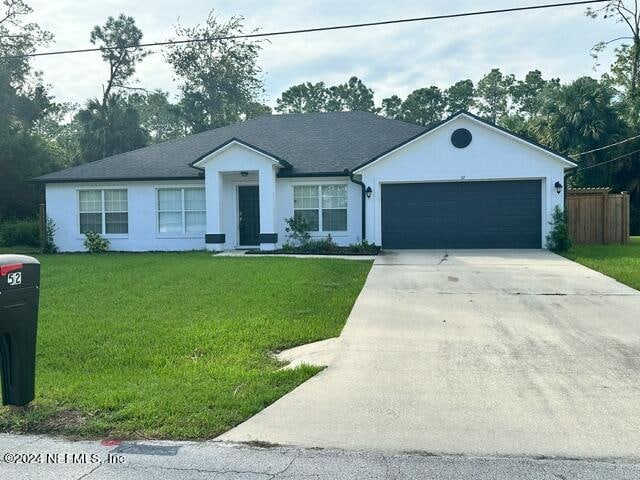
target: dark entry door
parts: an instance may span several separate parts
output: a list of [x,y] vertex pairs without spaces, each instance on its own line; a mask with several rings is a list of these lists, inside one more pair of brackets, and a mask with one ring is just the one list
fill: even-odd
[[255,246],[259,245],[260,222],[259,201],[259,186],[238,186],[239,220],[239,242],[240,246]]
[[440,183],[382,184],[382,244],[384,248],[406,249],[435,248],[541,248],[541,182],[537,180],[520,181],[501,181]]

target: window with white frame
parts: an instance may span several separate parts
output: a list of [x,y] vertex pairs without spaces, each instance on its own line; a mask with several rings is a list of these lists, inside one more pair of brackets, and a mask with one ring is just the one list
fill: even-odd
[[298,219],[302,219],[307,223],[309,231],[314,232],[335,232],[347,230],[347,186],[343,184],[335,185],[302,185],[294,186],[294,218]]
[[91,190],[78,190],[79,214],[79,228],[81,235],[89,231],[101,234],[128,234],[128,197],[126,189],[91,189]]
[[157,190],[157,210],[158,232],[162,234],[178,234],[183,235],[201,233],[206,232],[206,213],[205,188],[163,188]]

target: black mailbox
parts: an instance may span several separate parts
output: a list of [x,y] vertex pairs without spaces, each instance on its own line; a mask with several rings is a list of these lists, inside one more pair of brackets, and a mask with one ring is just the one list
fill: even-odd
[[36,338],[40,279],[40,264],[35,258],[21,255],[0,255],[0,361],[2,381],[2,395],[3,405],[25,406],[34,399]]

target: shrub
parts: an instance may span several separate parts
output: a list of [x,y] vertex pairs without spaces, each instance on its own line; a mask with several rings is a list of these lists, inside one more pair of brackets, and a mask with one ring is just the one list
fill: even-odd
[[107,239],[103,238],[100,234],[90,231],[85,233],[85,237],[84,245],[87,250],[91,253],[101,253],[107,251],[109,247],[110,243]]
[[45,225],[45,236],[43,245],[41,247],[42,253],[49,253],[47,254],[55,253],[59,250],[54,240],[55,232],[57,229],[56,225],[53,219],[47,217]]
[[23,245],[36,247],[40,246],[39,224],[38,220],[34,218],[26,219],[3,221],[0,227],[0,244],[4,246],[18,246]]
[[336,252],[340,250],[340,248],[333,240],[330,234],[326,237],[327,238],[310,240],[300,246],[298,250],[305,252],[310,252],[327,253]]
[[310,241],[311,237],[309,231],[309,227],[308,223],[305,219],[301,218],[290,217],[285,220],[287,227],[284,229],[287,233],[290,240],[292,240],[293,244],[303,245]]
[[379,251],[379,248],[374,244],[365,240],[355,244],[350,244],[348,248],[351,252],[356,253],[374,253]]
[[296,246],[291,243],[287,242],[284,242],[281,249],[284,252],[295,252],[297,248]]
[[568,232],[566,212],[560,209],[560,208],[557,204],[552,215],[552,220],[549,224],[553,227],[547,238],[547,247],[554,252],[567,252],[571,247],[572,243]]

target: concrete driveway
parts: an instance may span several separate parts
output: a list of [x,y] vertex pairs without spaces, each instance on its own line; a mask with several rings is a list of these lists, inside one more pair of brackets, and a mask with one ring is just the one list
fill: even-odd
[[377,258],[338,343],[334,360],[323,372],[219,439],[238,441],[261,441],[296,446],[481,455],[516,455],[640,459],[640,293],[594,271],[544,251],[405,251],[385,253]]

